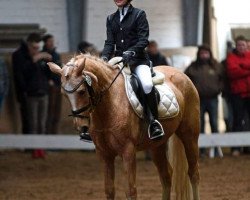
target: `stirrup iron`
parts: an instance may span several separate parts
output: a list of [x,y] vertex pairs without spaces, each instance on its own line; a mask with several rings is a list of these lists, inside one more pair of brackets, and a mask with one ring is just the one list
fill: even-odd
[[[148,135],[149,139],[153,140],[160,139],[165,135],[165,133],[162,126],[158,120],[154,120],[152,124],[151,122],[148,127]],[[150,128],[151,130],[151,125],[153,125],[153,123],[157,123],[157,124],[160,128],[162,133],[158,135],[152,136],[151,135]]]

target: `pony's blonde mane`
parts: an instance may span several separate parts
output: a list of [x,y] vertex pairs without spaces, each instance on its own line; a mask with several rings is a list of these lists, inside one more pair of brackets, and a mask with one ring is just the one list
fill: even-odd
[[[63,74],[66,79],[70,79],[76,70],[77,73],[79,67],[83,65],[84,65],[81,69],[83,73],[91,73],[98,78],[98,85],[102,87],[101,89],[107,87],[112,81],[115,76],[117,68],[108,63],[104,61],[100,58],[96,56],[92,55],[88,53],[89,54],[80,54],[75,56],[71,58],[67,64],[63,67]],[[73,75],[73,79],[75,78]]]
[[104,65],[110,69],[114,69],[114,67],[113,67],[108,63],[104,61],[104,60],[97,56],[93,55],[89,54],[91,53],[83,54],[82,53],[74,58],[76,58],[76,60],[81,59],[87,58],[96,63]]
[[64,70],[64,75],[65,77],[69,76],[77,69],[79,62],[80,62],[84,59],[86,59],[90,61],[90,62],[94,64],[90,66],[86,65],[86,66],[85,70],[88,71],[96,70],[94,69],[95,67],[97,71],[100,71],[101,68],[104,72],[106,71],[113,70],[116,68],[110,64],[106,62],[100,58],[94,55],[89,54],[91,53],[88,53],[84,54],[82,53],[78,55],[75,55],[65,64],[63,68]]

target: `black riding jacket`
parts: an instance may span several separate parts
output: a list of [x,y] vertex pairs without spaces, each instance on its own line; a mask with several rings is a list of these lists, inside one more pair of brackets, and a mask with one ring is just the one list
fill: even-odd
[[123,52],[128,51],[134,51],[135,55],[133,59],[129,64],[133,66],[136,66],[140,64],[148,64],[148,58],[145,49],[148,45],[149,29],[149,25],[146,17],[146,13],[142,10],[135,8],[131,5],[130,5],[128,10],[122,21],[120,23],[120,16],[119,9],[114,13],[108,16],[106,24],[107,32],[107,39],[105,42],[104,49],[102,53],[102,56],[110,59],[113,55],[118,56],[122,56]]

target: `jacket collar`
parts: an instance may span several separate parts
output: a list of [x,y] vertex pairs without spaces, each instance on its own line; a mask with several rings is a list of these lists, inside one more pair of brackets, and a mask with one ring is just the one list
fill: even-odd
[[116,22],[117,23],[120,25],[122,21],[124,21],[131,12],[132,14],[132,12],[134,8],[130,3],[130,5],[126,14],[121,22],[120,21],[120,12],[118,8],[116,12],[115,11],[114,19]]

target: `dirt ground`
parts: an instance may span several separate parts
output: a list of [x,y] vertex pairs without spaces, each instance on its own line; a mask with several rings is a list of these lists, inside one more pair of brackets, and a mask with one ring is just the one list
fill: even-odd
[[[87,200],[97,200],[104,199],[103,175],[101,171],[101,166],[94,152],[48,152],[47,158],[43,160],[33,160],[29,153],[18,152],[14,151],[5,151],[0,153],[0,200],[34,200],[38,199],[45,200],[76,200],[80,199]],[[200,188],[201,200],[250,200],[250,156],[244,156],[233,158],[228,156],[221,159],[205,159],[200,161],[201,183]],[[157,200],[161,199],[161,189],[160,184],[156,170],[152,162],[148,161],[144,161],[144,155],[140,153],[137,160],[137,175],[138,199],[149,200]],[[123,187],[123,179],[121,162],[119,159],[116,163],[116,199],[125,199]]]

